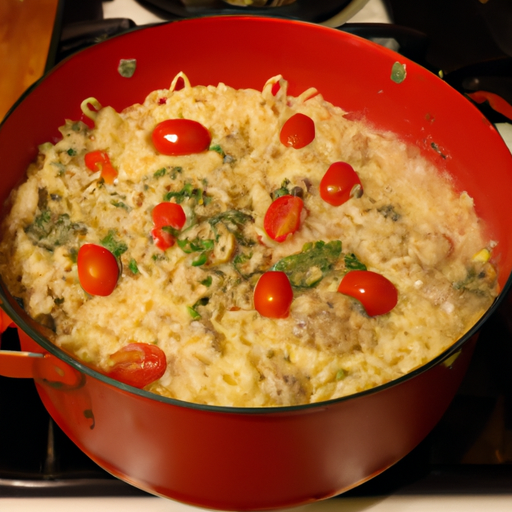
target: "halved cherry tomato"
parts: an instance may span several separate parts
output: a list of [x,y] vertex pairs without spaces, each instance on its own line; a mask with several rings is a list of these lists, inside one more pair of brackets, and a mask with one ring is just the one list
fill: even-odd
[[169,231],[165,230],[165,227],[171,227],[176,230],[180,230],[184,225],[186,221],[186,215],[181,205],[174,203],[164,202],[156,205],[152,212],[152,216],[154,224],[154,228],[152,231],[152,235],[156,246],[161,249],[164,250],[174,245],[175,241],[174,237]]
[[170,226],[177,230],[182,228],[186,221],[186,215],[181,205],[179,204],[168,202],[162,202],[155,206],[152,212],[152,217],[155,227],[158,228],[166,226]]
[[396,306],[398,299],[398,293],[396,287],[385,277],[380,274],[366,270],[354,270],[347,273],[343,278],[338,288],[338,292],[352,297],[358,300],[363,306],[367,314],[371,317],[388,313]]
[[171,247],[175,244],[175,237],[168,231],[162,228],[154,228],[151,232],[152,237],[155,245],[160,249],[164,251]]
[[255,308],[262,316],[270,318],[285,318],[288,316],[290,307],[293,299],[293,291],[287,275],[283,272],[277,271],[268,271],[259,278],[254,291],[254,304]]
[[299,196],[284,195],[272,202],[265,215],[264,222],[264,229],[269,236],[276,241],[282,242],[291,234],[299,230],[301,214],[303,207],[303,201]]
[[118,263],[114,255],[107,248],[93,244],[85,244],[79,249],[77,259],[78,276],[81,285],[84,290],[91,295],[106,296],[110,295],[115,288],[119,277],[119,268]]
[[84,158],[87,168],[92,171],[95,172],[101,171],[101,176],[107,184],[112,184],[117,177],[118,173],[116,169],[112,166],[108,154],[104,151],[97,150],[87,153]]
[[283,145],[297,149],[303,148],[312,142],[315,137],[315,125],[313,120],[309,117],[300,113],[296,113],[285,122],[280,133],[280,140]]
[[109,365],[111,365],[111,370],[106,374],[111,378],[140,389],[157,380],[165,373],[167,363],[165,354],[158,346],[150,344],[134,342],[127,345],[118,351],[109,356]]
[[179,119],[169,119],[157,124],[152,133],[152,140],[156,150],[160,153],[166,155],[188,155],[198,153],[205,151],[209,148],[211,141],[211,136],[208,130],[200,123],[194,120],[177,118]]
[[347,201],[352,197],[361,197],[363,190],[359,177],[351,165],[345,162],[334,162],[328,169],[321,180],[319,189],[322,199],[333,206],[339,206]]

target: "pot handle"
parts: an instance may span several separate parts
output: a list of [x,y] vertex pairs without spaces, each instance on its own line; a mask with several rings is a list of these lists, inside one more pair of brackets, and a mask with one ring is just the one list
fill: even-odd
[[[40,353],[6,350],[0,350],[0,375],[5,377],[24,378],[32,378],[34,375],[34,365],[35,361],[45,357],[45,355]],[[0,335],[9,328],[17,327],[16,326],[2,308],[0,308]]]
[[[1,337],[0,339],[0,376],[16,378],[32,378],[37,383],[43,383],[52,387],[64,390],[75,389],[82,386],[84,381],[84,375],[59,358],[48,352],[41,352],[6,350],[1,350]],[[22,346],[27,347],[39,347],[23,330],[17,327],[4,310],[0,306],[0,337],[7,328],[17,328],[19,338]]]

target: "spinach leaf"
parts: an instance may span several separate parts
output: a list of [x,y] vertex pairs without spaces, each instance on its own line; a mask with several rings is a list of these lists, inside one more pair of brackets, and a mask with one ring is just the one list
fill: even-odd
[[319,241],[305,244],[301,252],[293,255],[287,256],[275,263],[271,270],[286,272],[292,286],[299,288],[310,288],[316,286],[331,269],[341,256],[342,243],[338,239],[327,243],[323,241]]
[[76,233],[85,234],[88,228],[82,223],[72,222],[68,214],[53,215],[50,210],[45,210],[35,217],[34,222],[25,228],[25,232],[33,244],[43,248],[49,251],[53,251],[55,247],[65,245]]

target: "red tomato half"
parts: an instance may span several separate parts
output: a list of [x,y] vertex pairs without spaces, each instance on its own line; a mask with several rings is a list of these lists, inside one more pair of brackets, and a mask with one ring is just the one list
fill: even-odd
[[109,363],[112,369],[106,374],[111,378],[140,389],[157,380],[165,373],[167,363],[165,353],[158,346],[145,343],[131,343],[109,356]]
[[176,230],[180,230],[184,225],[186,221],[186,215],[181,205],[174,203],[164,202],[156,205],[152,213],[154,228],[151,233],[156,246],[162,250],[165,250],[174,245],[175,240],[172,234],[164,229],[167,226],[174,228]]
[[168,155],[188,155],[198,153],[205,151],[209,148],[211,141],[211,137],[209,131],[203,125],[196,121],[187,119],[168,119],[158,124],[154,129],[152,135],[152,140],[156,150],[161,154]]
[[361,197],[363,191],[361,182],[357,174],[354,170],[351,165],[345,162],[335,162],[327,170],[320,183],[320,195],[324,201],[334,206],[339,206],[347,201],[352,197]]
[[107,296],[111,294],[115,288],[119,277],[119,268],[118,263],[114,255],[108,250],[101,246],[93,244],[85,244],[79,249],[77,259],[78,275],[81,286],[89,295]]
[[108,154],[103,151],[97,150],[87,153],[84,158],[87,168],[93,172],[97,172],[101,170],[101,176],[107,184],[112,184],[117,177],[118,173],[116,169],[112,165],[109,158]]
[[286,121],[283,126],[280,133],[280,140],[283,145],[297,149],[303,148],[311,143],[315,137],[315,125],[313,120],[309,117],[300,113],[295,114]]
[[184,225],[186,221],[186,215],[181,205],[169,202],[162,202],[155,206],[152,212],[153,223],[156,228],[160,228],[166,226],[170,226],[179,231]]
[[265,215],[264,222],[264,229],[269,236],[276,241],[282,242],[291,234],[299,230],[301,213],[303,208],[303,203],[302,199],[296,196],[284,195],[272,202]]
[[288,316],[290,307],[293,299],[293,291],[287,275],[283,272],[277,271],[268,271],[261,276],[256,285],[254,292],[254,304],[255,308],[262,316],[270,318],[285,318]]
[[354,270],[347,273],[343,278],[338,288],[338,292],[352,297],[360,301],[369,316],[375,316],[385,314],[391,311],[397,303],[398,299],[398,293],[396,287],[386,278],[380,274],[370,271],[358,270]]

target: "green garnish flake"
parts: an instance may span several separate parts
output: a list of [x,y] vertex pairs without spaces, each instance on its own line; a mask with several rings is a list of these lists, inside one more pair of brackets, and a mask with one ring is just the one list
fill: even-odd
[[178,246],[187,254],[190,254],[196,252],[200,252],[199,256],[192,261],[192,266],[201,266],[207,262],[212,250],[214,249],[214,240],[210,239],[201,239],[196,237],[195,239],[191,240],[187,238],[182,240],[178,239],[177,242]]
[[195,199],[196,203],[200,205],[207,205],[211,201],[211,197],[207,196],[205,192],[201,188],[196,188],[189,182],[184,184],[183,188],[179,191],[173,191],[169,192],[164,195],[164,201],[170,201],[173,197],[177,204],[181,204],[186,198],[190,198]]
[[209,297],[202,297],[192,306],[187,306],[187,309],[193,320],[197,320],[197,319],[201,318],[201,314],[197,311],[197,307],[201,306],[205,306],[207,305],[209,301]]
[[282,271],[286,273],[292,286],[299,288],[312,288],[318,284],[332,268],[341,256],[342,243],[338,239],[327,243],[323,241],[312,242],[305,244],[301,252],[282,258],[270,269],[276,271]]
[[209,276],[203,280],[200,281],[200,284],[204,285],[205,287],[209,287],[213,284],[212,283],[213,280],[211,275]]
[[136,70],[137,63],[136,59],[120,59],[118,67],[118,71],[121,76],[125,78],[131,78],[134,74]]
[[110,230],[105,238],[100,241],[101,245],[102,245],[111,252],[118,259],[123,253],[127,251],[128,247],[124,242],[120,241],[115,238],[116,233],[114,230]]
[[154,171],[153,177],[156,178],[162,177],[166,175],[167,170],[165,167],[160,169],[155,172]]
[[405,64],[401,64],[400,62],[395,62],[392,67],[391,76],[391,80],[396,83],[398,84],[404,81],[407,75],[406,70]]
[[131,210],[130,209],[128,205],[121,201],[112,200],[111,203],[111,204],[117,208],[121,208],[126,210],[127,211]]
[[178,175],[182,173],[183,169],[181,166],[175,166],[170,169],[166,167],[161,168],[154,172],[153,177],[157,179],[166,175],[168,170],[170,176],[172,180],[176,179]]
[[252,216],[241,211],[237,210],[227,210],[216,215],[210,218],[208,221],[214,232],[218,241],[219,235],[217,229],[217,224],[222,223],[235,237],[240,244],[246,246],[254,245],[255,241],[244,238],[242,232],[244,225],[248,222],[254,220]]
[[197,258],[192,261],[192,266],[196,267],[204,265],[208,260],[208,258],[210,253],[209,251],[205,251],[200,254]]
[[192,240],[187,239],[181,240],[177,240],[177,244],[185,253],[189,254],[193,252],[209,251],[214,248],[214,240],[208,239],[202,239],[196,238]]
[[193,307],[189,306],[187,306],[187,310],[191,316],[193,320],[197,320],[197,319],[201,318],[201,316]]
[[348,254],[344,255],[345,265],[348,270],[367,270],[367,267],[360,261],[358,259],[355,255],[356,254],[350,253],[352,254]]
[[58,298],[54,298],[54,302],[56,305],[60,305],[64,303],[65,299],[64,298],[60,298],[56,297]]
[[70,156],[76,156],[77,152],[72,148],[71,148],[66,151],[66,153]]
[[339,369],[336,374],[335,379],[337,381],[343,380],[346,376],[346,372],[342,369]]
[[132,258],[129,262],[128,267],[130,271],[134,274],[138,274],[139,272],[139,270],[136,262],[135,259]]
[[45,210],[35,217],[34,222],[25,228],[25,232],[33,244],[51,251],[56,247],[65,245],[75,234],[85,234],[88,228],[82,223],[72,222],[68,214],[52,215],[51,210]]
[[288,179],[284,179],[282,183],[280,188],[273,191],[272,195],[272,199],[274,200],[282,196],[289,195],[291,194],[287,186],[291,183]]
[[209,147],[209,150],[212,151],[216,152],[224,158],[225,154],[225,153],[222,148],[219,144],[214,144]]

